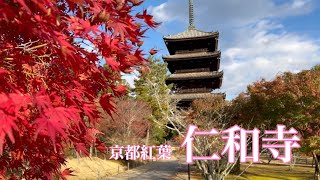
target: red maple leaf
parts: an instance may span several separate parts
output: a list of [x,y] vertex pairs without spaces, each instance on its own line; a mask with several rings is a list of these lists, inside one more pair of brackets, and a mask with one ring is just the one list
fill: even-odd
[[4,154],[3,153],[3,145],[5,142],[5,137],[7,134],[12,143],[16,142],[15,141],[13,134],[13,129],[18,130],[18,128],[15,122],[14,123],[15,118],[16,117],[11,115],[5,114],[7,113],[0,109],[0,155]]
[[106,63],[115,71],[119,71],[119,69],[120,63],[115,60],[117,59],[113,58],[106,58]]
[[142,4],[144,1],[142,0],[131,0],[134,6],[138,6]]
[[152,55],[153,55],[157,53],[158,53],[159,50],[157,50],[153,48],[148,52]]
[[128,91],[127,92],[128,87],[120,84],[121,85],[117,85],[114,89],[114,92],[116,96],[121,96],[127,93]]
[[76,176],[72,174],[74,172],[69,168],[67,168],[65,169],[61,172],[61,177],[63,180],[67,180],[67,177],[70,176]]
[[127,33],[127,28],[129,28],[127,24],[122,22],[117,22],[113,23],[110,23],[109,26],[113,28],[113,34],[114,36],[118,36],[118,34],[123,42],[124,38],[124,37]]
[[74,145],[77,152],[80,153],[81,153],[85,155],[89,155],[89,153],[87,149],[85,144],[83,143],[75,143]]
[[112,116],[112,112],[116,109],[115,108],[112,104],[113,103],[112,100],[112,95],[110,94],[104,94],[100,97],[100,101],[99,101],[101,106],[103,109],[104,110],[111,116]]
[[7,74],[9,72],[7,70],[0,68],[0,74]]
[[[100,102],[102,109],[111,115],[115,110],[112,100],[115,96],[120,96],[126,94],[126,88],[118,85],[123,71],[129,72],[136,70],[145,60],[144,55],[138,45],[142,45],[143,35],[148,26],[154,28],[157,24],[145,10],[139,18],[131,14],[140,8],[133,9],[143,2],[139,0],[115,0],[95,1],[73,0],[62,1],[38,0],[24,0],[6,1],[0,0],[0,26],[5,28],[0,28],[1,39],[0,50],[0,155],[5,148],[5,156],[0,156],[0,174],[4,176],[20,170],[19,178],[30,179],[53,179],[54,174],[60,171],[61,165],[65,162],[64,149],[66,144],[74,145],[77,151],[88,156],[87,148],[98,138],[92,134],[98,134],[89,128],[97,126],[101,115],[97,100]],[[64,179],[71,172],[67,170],[59,176]],[[108,69],[101,63],[102,59],[107,61]],[[108,92],[110,89],[114,92],[100,96],[102,92]],[[4,179],[15,178],[14,174],[10,177],[4,177]],[[28,147],[22,158],[20,152],[24,151]],[[102,142],[98,147],[103,149]],[[25,164],[31,164],[27,168]]]
[[148,14],[147,15],[147,10],[145,10],[144,9],[143,14],[138,13],[136,16],[136,17],[144,20],[146,24],[152,28],[154,28],[158,27],[161,23],[158,23],[153,20],[153,16]]
[[95,142],[95,146],[100,152],[105,153],[108,149],[103,142],[102,142],[97,139],[96,144]]

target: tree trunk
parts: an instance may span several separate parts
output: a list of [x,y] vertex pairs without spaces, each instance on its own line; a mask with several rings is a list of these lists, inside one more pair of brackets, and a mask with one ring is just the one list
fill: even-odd
[[238,158],[235,165],[234,166],[231,171],[232,174],[239,174],[241,172],[240,167],[240,158]]
[[297,158],[297,154],[295,153],[294,153],[291,161],[289,165],[289,171],[293,170],[294,167],[296,163]]
[[320,154],[315,154],[317,153],[313,152],[313,156],[315,161],[315,167],[314,180],[320,180]]
[[270,164],[270,163],[273,159],[273,155],[271,153],[269,154],[270,153],[267,154],[268,160],[268,164]]
[[147,146],[149,143],[149,139],[150,133],[149,132],[149,128],[148,126],[147,132],[145,145]]
[[205,174],[204,177],[205,180],[224,180],[225,178],[223,175],[219,174]]
[[76,150],[75,152],[77,157],[78,165],[80,162],[80,156],[78,152]]
[[196,161],[197,166],[199,167],[202,172],[202,176],[203,176],[205,180],[224,180],[225,178],[225,176],[217,173],[214,168],[209,168],[213,166],[212,165],[204,162],[205,161]]
[[91,159],[93,152],[93,145],[90,145],[90,151],[89,156]]

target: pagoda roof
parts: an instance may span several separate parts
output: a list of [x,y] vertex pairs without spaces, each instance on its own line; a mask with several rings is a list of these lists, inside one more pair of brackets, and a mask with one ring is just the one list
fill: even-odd
[[225,98],[225,93],[212,93],[208,92],[210,93],[196,93],[180,94],[172,94],[171,97],[172,99],[183,100],[188,100],[201,99],[205,98],[220,97],[218,96]]
[[214,71],[210,72],[199,72],[183,73],[178,73],[169,75],[168,79],[167,80],[181,80],[198,79],[208,79],[218,77],[222,77],[223,75],[223,71],[217,72],[218,71]]
[[164,40],[185,40],[196,39],[200,38],[200,39],[212,37],[217,37],[219,36],[219,32],[206,32],[198,30],[195,28],[188,28],[186,31],[179,33],[175,35],[164,36]]
[[214,52],[199,52],[187,53],[171,55],[167,56],[163,56],[163,59],[166,61],[171,61],[185,59],[192,59],[202,57],[214,57],[222,55],[220,51],[216,51]]

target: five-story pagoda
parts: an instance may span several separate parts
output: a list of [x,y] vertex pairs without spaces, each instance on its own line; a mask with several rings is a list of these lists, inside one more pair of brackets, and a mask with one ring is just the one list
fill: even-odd
[[194,25],[193,4],[192,0],[189,0],[189,26],[187,30],[178,34],[164,37],[164,40],[170,54],[169,56],[163,56],[164,61],[168,63],[168,68],[171,74],[166,81],[166,84],[174,84],[171,98],[179,100],[180,106],[189,107],[193,99],[205,98],[217,96],[225,97],[225,94],[221,93],[212,93],[212,91],[221,87],[223,76],[223,72],[219,71],[220,65],[220,59],[221,53],[218,49],[218,44],[219,32],[204,32],[196,29]]

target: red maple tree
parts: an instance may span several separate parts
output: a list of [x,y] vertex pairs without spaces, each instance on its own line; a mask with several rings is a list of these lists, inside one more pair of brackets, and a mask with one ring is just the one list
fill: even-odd
[[[148,27],[154,28],[158,25],[146,12],[134,15],[132,10],[141,4],[140,0],[1,0],[0,1],[0,155],[0,178],[52,179],[57,174],[63,178],[71,172],[67,169],[61,173],[60,168],[65,161],[63,146],[67,144],[75,147],[77,151],[87,155],[87,147],[93,142],[99,149],[103,150],[104,145],[96,141],[95,134],[99,132],[94,128],[99,121],[99,115],[96,102],[100,102],[102,108],[111,115],[113,109],[112,98],[126,93],[125,88],[115,83],[120,79],[120,72],[130,72],[146,62],[139,47],[142,43],[143,35]],[[103,60],[107,61],[107,69],[101,65]]]

